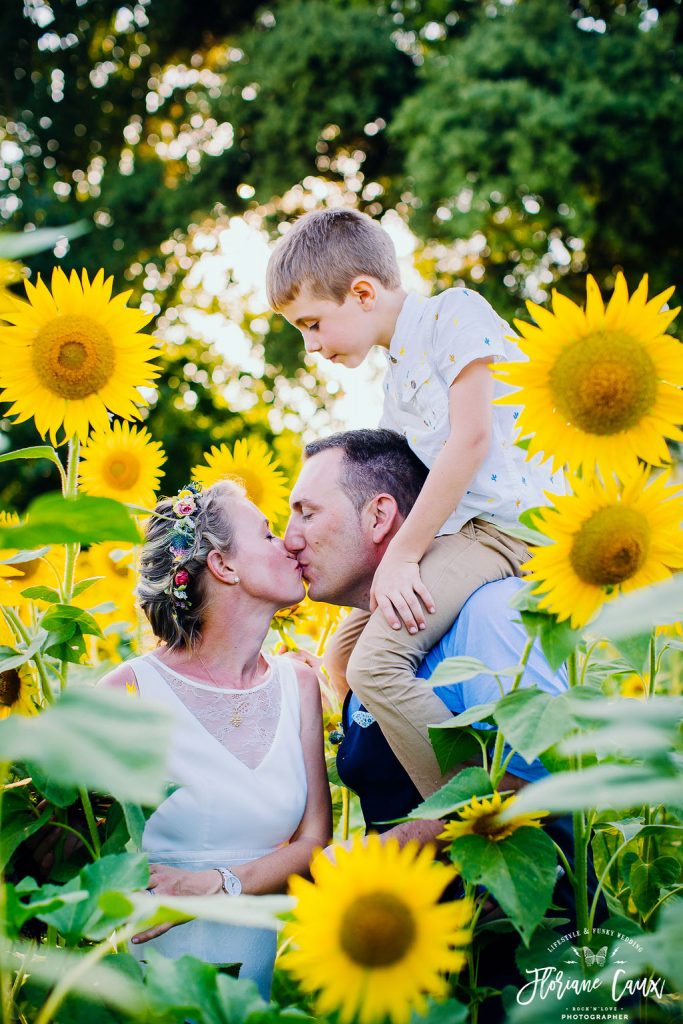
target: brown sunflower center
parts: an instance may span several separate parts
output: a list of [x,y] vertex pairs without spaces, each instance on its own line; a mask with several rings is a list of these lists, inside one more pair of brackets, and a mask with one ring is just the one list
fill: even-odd
[[12,707],[19,697],[20,691],[20,679],[19,674],[16,669],[11,669],[0,673],[0,707]]
[[42,560],[41,558],[35,558],[28,561],[19,563],[14,567],[24,573],[21,578],[17,577],[17,582],[20,582],[22,587],[26,585],[28,581],[35,577],[41,568]]
[[349,906],[342,918],[340,934],[341,947],[352,961],[367,969],[387,967],[401,960],[412,946],[416,935],[416,924],[413,912],[400,898],[391,893],[377,891],[357,897]]
[[648,522],[641,514],[631,509],[618,506],[610,506],[594,513],[582,526],[575,537],[571,548],[570,561],[575,571],[582,581],[599,586],[615,586],[633,577],[643,566],[649,551],[651,534]]
[[39,378],[47,388],[62,398],[73,400],[84,399],[100,390],[110,380],[115,368],[115,350],[112,338],[102,325],[90,317],[77,315],[64,315],[56,317],[43,326],[36,336],[32,353],[33,366]]
[[116,559],[109,555],[108,559],[111,570],[114,574],[123,578],[128,578],[131,571],[129,566],[125,564],[126,562],[125,556],[117,559]]
[[508,823],[503,823],[498,820],[498,812],[490,812],[475,818],[472,822],[472,830],[474,834],[481,835],[495,841],[505,838],[513,831]]
[[623,332],[606,331],[591,334],[567,346],[560,354],[550,374],[549,383],[557,407],[571,424],[590,434],[611,435],[631,428],[638,424],[655,404],[657,387],[656,369],[648,352],[635,338]]
[[129,453],[115,453],[105,460],[102,468],[103,476],[110,487],[120,490],[128,490],[136,484],[140,476],[140,464],[138,458]]

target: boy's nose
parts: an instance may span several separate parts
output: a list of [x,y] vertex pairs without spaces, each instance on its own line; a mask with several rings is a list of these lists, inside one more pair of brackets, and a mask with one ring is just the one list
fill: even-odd
[[306,352],[310,354],[317,352],[321,350],[321,345],[319,341],[313,337],[309,335],[304,335],[304,344]]

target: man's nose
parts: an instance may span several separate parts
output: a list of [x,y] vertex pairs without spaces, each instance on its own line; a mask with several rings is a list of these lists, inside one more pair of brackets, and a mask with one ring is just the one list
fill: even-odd
[[294,516],[291,516],[286,528],[283,539],[284,545],[287,551],[294,554],[298,553],[304,546],[303,538],[300,530],[295,521]]

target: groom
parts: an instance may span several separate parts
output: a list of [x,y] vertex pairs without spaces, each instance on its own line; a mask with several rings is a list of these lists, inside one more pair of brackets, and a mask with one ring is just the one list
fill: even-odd
[[[311,599],[357,608],[341,627],[335,639],[331,658],[325,659],[334,681],[343,678],[344,662],[367,617],[373,575],[387,547],[413,505],[428,472],[400,434],[382,429],[347,431],[306,445],[304,465],[290,495],[291,513],[284,544],[299,560]],[[430,676],[443,658],[464,654],[479,658],[496,671],[517,663],[527,637],[508,601],[522,584],[515,578],[485,585],[472,596],[440,642],[427,655],[417,675]],[[350,750],[352,785],[359,795],[367,826],[378,829],[378,823],[404,816],[420,802],[420,792],[400,768],[401,750],[394,750],[395,760],[377,726],[367,729],[372,719],[372,690],[369,686],[347,702],[347,718],[356,739]],[[422,797],[434,790],[464,766],[455,767],[442,777],[429,742],[427,726],[501,695],[494,676],[482,674],[464,683],[432,689],[419,681],[421,718],[411,717],[411,705],[401,701],[409,716],[401,726],[415,729],[433,761],[433,780],[427,792],[421,785]],[[567,688],[563,673],[553,674],[539,649],[533,649],[525,678],[551,694]],[[501,788],[514,789],[545,774],[539,761],[529,765],[515,754]],[[413,837],[425,842],[434,838],[442,828],[441,823],[410,821],[390,830],[403,841]],[[342,771],[350,736],[347,731],[339,762]],[[365,735],[354,728],[360,721],[367,727]]]

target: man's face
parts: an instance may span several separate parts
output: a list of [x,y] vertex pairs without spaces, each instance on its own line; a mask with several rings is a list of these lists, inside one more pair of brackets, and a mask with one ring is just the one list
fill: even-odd
[[350,368],[355,368],[363,362],[372,347],[379,342],[376,310],[365,307],[356,295],[350,292],[341,306],[332,300],[315,297],[308,287],[304,286],[297,297],[281,310],[283,316],[301,332],[306,350],[309,354],[318,354],[323,358]]
[[369,525],[361,518],[339,482],[344,452],[340,449],[330,449],[318,453],[305,462],[290,496],[291,515],[284,537],[285,548],[298,557],[311,600],[368,608],[370,586],[379,558],[378,550],[372,541]]

